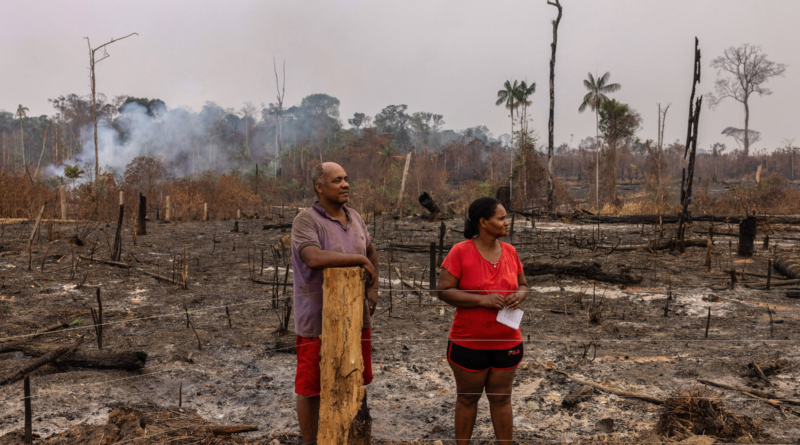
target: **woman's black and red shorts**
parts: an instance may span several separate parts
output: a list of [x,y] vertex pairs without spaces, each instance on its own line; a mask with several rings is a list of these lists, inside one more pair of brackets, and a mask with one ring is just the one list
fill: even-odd
[[522,361],[524,354],[524,348],[522,342],[512,348],[496,350],[483,350],[473,349],[458,345],[448,339],[448,346],[447,357],[450,362],[461,368],[471,372],[481,372],[489,369],[502,370],[506,370],[516,368]]

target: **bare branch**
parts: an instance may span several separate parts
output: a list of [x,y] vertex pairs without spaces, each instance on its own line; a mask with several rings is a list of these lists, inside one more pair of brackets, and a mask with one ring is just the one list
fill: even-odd
[[[134,35],[138,35],[139,34],[135,32],[125,36],[117,39],[113,39],[106,43],[98,47],[93,49],[92,51],[95,52],[100,49],[115,42],[125,39]],[[88,42],[88,37],[87,40]]]

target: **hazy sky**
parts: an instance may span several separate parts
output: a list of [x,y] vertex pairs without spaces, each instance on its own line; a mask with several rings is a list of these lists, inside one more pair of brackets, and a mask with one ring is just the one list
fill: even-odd
[[[343,121],[360,111],[373,116],[388,104],[407,104],[410,110],[443,113],[447,128],[459,129],[486,124],[496,137],[511,130],[507,110],[494,105],[497,91],[507,79],[525,79],[538,85],[530,113],[542,144],[547,138],[549,56],[555,10],[543,0],[507,1],[432,0],[418,1],[307,1],[196,1],[24,1],[4,0],[0,4],[0,108],[13,112],[20,103],[30,108],[31,115],[53,114],[47,99],[70,93],[89,94],[86,35],[96,45],[134,31],[140,34],[110,46],[111,57],[97,67],[98,90],[110,97],[122,94],[163,99],[169,107],[185,106],[197,111],[207,99],[238,110],[244,101],[267,103],[276,100],[272,58],[286,61],[286,101],[291,106],[310,93],[327,93],[340,99]],[[695,36],[700,39],[703,69],[700,93],[710,92],[717,74],[708,65],[725,47],[746,43],[761,45],[772,60],[788,64],[787,74],[766,84],[775,94],[751,99],[751,128],[761,131],[764,139],[753,148],[775,147],[787,138],[800,137],[800,50],[796,47],[800,41],[800,1],[690,0],[562,0],[564,15],[560,26],[556,71],[556,143],[577,141],[596,132],[594,115],[577,111],[585,91],[581,81],[591,72],[611,71],[611,79],[623,88],[612,96],[640,111],[644,121],[641,137],[656,139],[657,103],[672,104],[667,118],[666,140],[685,139]],[[719,140],[734,148],[736,142],[719,134],[727,126],[743,127],[743,110],[739,103],[729,101],[712,111],[705,106],[701,116],[699,147],[704,148]]]

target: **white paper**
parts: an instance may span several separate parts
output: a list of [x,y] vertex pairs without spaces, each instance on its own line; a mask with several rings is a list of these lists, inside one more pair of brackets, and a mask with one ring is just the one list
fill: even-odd
[[504,308],[500,310],[499,309],[496,321],[509,327],[513,329],[518,329],[522,320],[524,312],[520,309],[512,309]]

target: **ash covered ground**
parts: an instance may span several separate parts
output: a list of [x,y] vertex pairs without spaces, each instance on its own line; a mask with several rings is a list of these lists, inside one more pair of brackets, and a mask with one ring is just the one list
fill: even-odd
[[[122,261],[131,269],[105,264],[116,227],[103,223],[43,221],[31,252],[32,271],[26,245],[34,223],[30,221],[3,221],[0,230],[0,339],[62,345],[85,335],[84,349],[97,349],[90,308],[96,306],[96,288],[101,287],[104,313],[104,348],[143,351],[149,355],[143,371],[79,368],[50,364],[32,373],[34,432],[45,438],[80,423],[101,424],[118,404],[174,406],[182,383],[184,407],[217,424],[257,424],[261,430],[244,436],[256,440],[298,441],[294,393],[294,334],[278,335],[281,313],[292,287],[281,247],[274,258],[271,250],[290,230],[261,228],[275,221],[241,220],[238,233],[231,232],[234,221],[150,223],[134,248],[129,221],[123,231]],[[591,224],[530,220],[517,216],[513,241],[524,263],[593,261],[614,272],[622,266],[643,280],[635,285],[594,281],[574,276],[528,276],[532,292],[524,304],[523,335],[526,351],[515,381],[513,400],[516,438],[546,441],[579,441],[599,438],[598,421],[612,419],[614,440],[631,439],[655,428],[662,406],[598,391],[572,408],[562,406],[563,399],[582,384],[548,369],[552,367],[606,386],[668,399],[675,391],[690,392],[700,378],[800,399],[800,385],[795,374],[799,361],[800,300],[787,298],[785,291],[763,291],[768,258],[797,248],[797,227],[759,227],[756,256],[746,259],[736,255],[736,237],[716,236],[711,272],[705,269],[705,248],[689,248],[684,255],[647,251],[611,252],[613,245],[638,245],[670,234],[673,227]],[[432,223],[416,217],[365,216],[381,259],[381,292],[373,330],[374,383],[368,389],[375,439],[390,441],[452,439],[455,384],[445,358],[446,337],[454,311],[426,291],[428,286],[429,242],[439,242],[440,222]],[[754,442],[795,444],[800,436],[800,417],[735,391],[708,387],[733,414],[750,416],[765,432]],[[22,382],[0,387],[0,437],[23,427]],[[34,359],[20,352],[0,353],[0,375],[5,375]],[[463,239],[461,218],[446,219],[445,249]],[[481,403],[475,436],[493,438],[486,398]],[[179,281],[186,243],[187,289],[143,274],[149,272]],[[766,381],[748,376],[752,362],[777,365]],[[24,336],[60,321],[71,326],[31,339]],[[730,290],[730,266],[742,273],[734,290]],[[761,232],[771,231],[771,249],[761,249]],[[692,227],[691,237],[704,238],[706,224]],[[718,231],[736,231],[736,225],[716,224]],[[576,240],[603,240],[595,248]],[[197,333],[186,326],[185,306]],[[81,256],[94,259],[81,260],[73,277],[73,263]],[[709,306],[711,319],[707,341],[705,333]],[[74,234],[86,245],[75,246]],[[670,287],[672,298],[664,312]],[[782,278],[775,272],[773,285]]]

